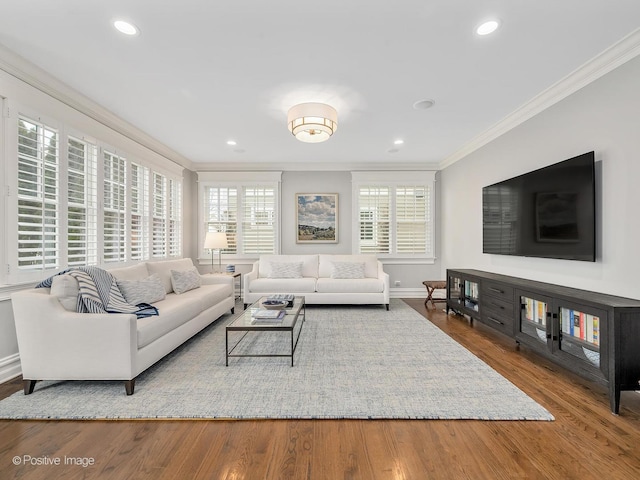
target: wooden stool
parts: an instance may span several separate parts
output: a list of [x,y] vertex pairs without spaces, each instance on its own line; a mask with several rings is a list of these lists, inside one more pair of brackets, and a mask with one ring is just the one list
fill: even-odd
[[426,308],[428,308],[428,302],[432,301],[431,302],[435,308],[436,307],[435,302],[438,301],[446,301],[446,298],[438,299],[434,299],[432,296],[436,289],[446,289],[447,285],[447,281],[423,281],[422,284],[426,286],[427,292],[427,297],[424,303]]

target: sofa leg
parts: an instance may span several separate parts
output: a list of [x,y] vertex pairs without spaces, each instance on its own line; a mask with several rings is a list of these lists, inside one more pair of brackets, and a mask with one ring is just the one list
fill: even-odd
[[244,309],[245,311],[248,305],[247,303],[244,303]]
[[125,381],[125,387],[126,393],[128,396],[133,395],[135,386],[135,378],[130,380]]
[[231,310],[231,314],[234,314],[235,312],[235,307],[232,307]]
[[23,384],[24,394],[27,395],[33,393],[35,385],[37,381],[38,380],[24,380],[23,378]]
[[389,304],[385,304],[387,312],[388,310],[389,312]]

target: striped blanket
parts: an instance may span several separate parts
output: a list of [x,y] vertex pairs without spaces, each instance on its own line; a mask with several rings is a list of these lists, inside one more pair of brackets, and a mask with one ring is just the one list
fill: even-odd
[[35,288],[50,288],[54,277],[58,275],[67,274],[72,276],[78,281],[79,291],[76,310],[82,313],[135,313],[138,319],[159,314],[157,308],[149,304],[142,303],[137,305],[128,304],[117,286],[116,278],[106,270],[93,266],[82,266],[67,269],[40,282]]

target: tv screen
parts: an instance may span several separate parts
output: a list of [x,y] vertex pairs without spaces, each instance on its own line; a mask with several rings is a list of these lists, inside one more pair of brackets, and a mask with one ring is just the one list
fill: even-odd
[[595,261],[595,152],[590,152],[483,188],[483,253],[589,261]]

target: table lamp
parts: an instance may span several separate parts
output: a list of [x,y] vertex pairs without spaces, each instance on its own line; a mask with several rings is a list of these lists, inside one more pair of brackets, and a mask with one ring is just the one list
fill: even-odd
[[212,274],[214,270],[213,263],[213,250],[218,248],[219,252],[219,270],[221,273],[221,254],[223,249],[228,247],[227,235],[223,232],[207,232],[204,242],[204,249],[211,249]]

